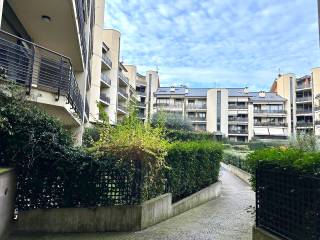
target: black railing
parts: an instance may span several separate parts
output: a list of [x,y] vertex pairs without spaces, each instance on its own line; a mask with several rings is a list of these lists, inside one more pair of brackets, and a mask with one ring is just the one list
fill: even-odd
[[79,29],[80,35],[80,39],[82,51],[84,62],[86,62],[87,56],[87,50],[85,32],[85,11],[82,0],[76,0],[76,5],[77,17]]
[[105,93],[100,93],[100,101],[101,99],[104,103],[105,102],[109,104],[110,102],[110,98],[108,97],[107,96]]
[[313,127],[313,122],[300,121],[302,122],[297,122],[296,125],[298,127]]
[[206,121],[206,117],[193,117],[189,116],[188,119],[191,121]]
[[270,165],[263,166],[259,166],[256,172],[256,226],[266,230],[284,239],[300,240],[304,239],[313,240],[320,240],[320,178],[313,175],[303,175],[289,168],[282,168]]
[[287,127],[287,123],[277,122],[256,122],[255,121],[254,126],[268,126],[283,127]]
[[297,109],[296,112],[298,114],[308,114],[312,113],[312,109]]
[[207,108],[206,104],[188,104],[187,107],[187,109],[207,109]]
[[229,130],[229,134],[248,134],[248,130]]
[[286,114],[286,110],[281,109],[277,110],[272,110],[270,109],[268,110],[254,109],[254,113],[267,114]]
[[248,122],[248,118],[229,118],[228,121],[231,122]]
[[123,89],[119,88],[118,90],[118,94],[119,93],[126,98],[128,98],[128,94],[125,89]]
[[144,102],[139,102],[138,101],[137,106],[145,108],[146,107],[146,103]]
[[[30,93],[31,89],[34,88],[54,93],[56,94],[56,100],[58,101],[60,96],[66,96],[68,102],[81,119],[83,119],[83,111],[84,103],[75,77],[70,59],[60,54],[33,43],[13,35],[0,30],[0,66],[4,68],[7,76],[7,80],[13,81],[28,88],[28,92]],[[9,41],[5,39],[12,39]]]
[[248,109],[248,105],[229,105],[228,108],[232,110],[233,109]]
[[102,82],[106,83],[105,84],[110,86],[111,84],[111,79],[106,75],[108,74],[103,73],[102,75],[101,73],[101,78]]

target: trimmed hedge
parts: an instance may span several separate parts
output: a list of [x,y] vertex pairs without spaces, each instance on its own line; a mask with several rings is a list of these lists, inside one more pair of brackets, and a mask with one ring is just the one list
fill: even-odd
[[197,141],[212,140],[216,140],[216,138],[214,134],[207,132],[185,131],[187,130],[177,130],[167,129],[165,133],[165,136],[167,140],[171,142],[180,141]]
[[229,149],[225,150],[224,150],[223,156],[223,160],[222,161],[227,164],[230,164],[239,168],[247,172],[249,172],[251,171],[246,159],[248,152],[241,152]]
[[249,149],[253,151],[256,150],[261,149],[274,147],[287,146],[289,145],[288,141],[281,140],[279,141],[265,141],[257,140],[253,140],[248,143],[248,145]]
[[302,174],[315,175],[320,176],[320,152],[305,152],[295,148],[277,147],[279,148],[269,148],[257,150],[249,155],[247,161],[251,170],[252,174],[252,181],[254,187],[255,185],[255,173],[257,168],[265,165],[269,165],[273,166],[277,168],[290,169],[298,173]]
[[167,190],[172,193],[173,199],[174,202],[184,198],[218,181],[220,166],[220,162],[222,158],[223,151],[221,145],[212,141],[190,141],[188,142],[176,142],[171,145],[168,152],[167,161],[170,169],[167,172]]

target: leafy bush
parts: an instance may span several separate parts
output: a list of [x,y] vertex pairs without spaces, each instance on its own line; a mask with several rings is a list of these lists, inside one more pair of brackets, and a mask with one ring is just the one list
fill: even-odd
[[170,169],[167,172],[167,181],[168,191],[172,193],[173,197],[173,201],[177,201],[198,191],[212,184],[218,180],[220,166],[220,162],[222,158],[222,146],[219,144],[212,141],[192,141],[188,142],[176,142],[171,145],[168,152],[167,161]]
[[320,175],[320,152],[309,152],[301,151],[300,149],[292,148],[279,147],[277,148],[269,148],[257,150],[249,155],[247,161],[251,170],[253,178],[252,181],[254,187],[255,185],[255,173],[257,168],[265,165],[269,165],[273,166],[277,168],[291,169],[302,174]]
[[185,130],[192,131],[193,129],[192,124],[188,119],[184,118],[182,114],[171,113],[167,113],[160,111],[153,114],[151,122],[152,126],[164,125],[167,129]]
[[241,152],[230,149],[226,150],[225,149],[223,155],[223,159],[222,161],[227,164],[230,164],[239,168],[247,172],[250,172],[250,169],[247,163],[246,159],[248,152]]
[[165,159],[167,152],[168,142],[163,137],[163,129],[160,127],[151,127],[151,125],[142,123],[137,117],[134,111],[124,119],[122,123],[114,127],[106,124],[101,130],[99,141],[95,142],[90,150],[98,162],[105,158],[110,159],[117,159],[118,166],[127,166],[133,164],[138,172],[133,174],[139,174],[143,178],[142,201],[156,196],[164,191],[164,183],[163,170],[167,167]]
[[177,141],[195,141],[212,140],[216,140],[214,134],[207,132],[200,132],[181,130],[177,130],[167,129],[165,132],[165,137],[168,141],[172,142]]
[[258,139],[254,139],[248,143],[249,149],[253,151],[255,150],[267,148],[274,147],[284,146],[288,146],[288,141],[283,140],[275,141],[276,140],[263,141]]
[[301,134],[297,134],[296,138],[293,138],[290,142],[290,146],[294,148],[298,149],[302,151],[318,151],[319,149],[319,143],[318,145],[317,137],[313,134],[299,133]]
[[86,147],[92,147],[95,141],[96,143],[100,138],[100,132],[101,130],[99,126],[93,126],[91,127],[85,128],[85,130],[83,136],[83,146]]

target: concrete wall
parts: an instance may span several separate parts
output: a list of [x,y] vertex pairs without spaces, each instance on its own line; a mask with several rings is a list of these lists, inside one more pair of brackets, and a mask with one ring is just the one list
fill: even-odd
[[221,190],[221,181],[214,184],[176,203],[172,205],[172,197],[171,193],[165,194],[145,202],[141,205],[127,206],[117,206],[86,208],[72,208],[50,209],[38,209],[20,212],[17,220],[14,225],[14,230],[18,232],[53,232],[57,233],[70,232],[96,232],[119,231],[138,231],[144,229],[206,202],[220,196]]
[[14,209],[14,205],[16,186],[16,179],[15,174],[13,170],[9,170],[0,174],[0,239],[5,239],[9,232],[10,232],[10,228],[13,220]]
[[250,174],[235,166],[228,164],[222,163],[221,161],[221,166],[229,171],[235,175],[248,184],[251,185],[250,178],[251,180],[251,174]]

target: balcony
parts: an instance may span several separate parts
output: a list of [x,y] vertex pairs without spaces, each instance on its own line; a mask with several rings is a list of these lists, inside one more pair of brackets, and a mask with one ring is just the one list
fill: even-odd
[[207,105],[205,104],[187,104],[187,110],[192,109],[190,110],[201,109],[202,110],[207,109]]
[[[77,81],[76,80],[70,59],[60,54],[18,37],[5,32],[1,30],[2,35],[5,35],[7,39],[13,39],[13,42],[0,38],[0,66],[4,68],[6,73],[6,80],[13,81],[27,88],[27,92],[30,94],[32,89],[36,89],[44,92],[53,94],[55,97],[53,101],[50,97],[46,98],[42,95],[37,98],[37,103],[61,107],[67,110],[67,112],[61,112],[64,116],[70,112],[68,108],[76,113],[79,118],[83,120],[84,112],[84,104]],[[16,42],[20,42],[22,44],[16,44]],[[56,114],[60,114],[59,110]]]
[[137,106],[140,108],[146,108],[146,103],[144,102],[137,102]]
[[146,117],[144,113],[138,113],[138,118],[143,119],[147,118]]
[[277,122],[256,122],[255,121],[254,126],[264,126],[268,127],[266,126],[275,127],[286,127],[288,126],[287,123]]
[[283,109],[279,110],[268,110],[254,109],[254,113],[261,114],[286,114],[286,110],[281,110]]
[[122,114],[127,114],[128,110],[127,106],[126,106],[122,104],[118,104],[118,108],[119,112],[124,113]]
[[110,98],[108,97],[107,96],[105,93],[100,93],[100,101],[105,104],[108,105],[110,104]]
[[102,56],[102,61],[110,70],[112,67],[112,63],[111,59],[106,55],[108,54],[103,53]]
[[119,71],[118,74],[119,79],[123,82],[126,86],[129,85],[129,80],[123,73]]
[[308,96],[304,97],[296,97],[296,102],[311,102],[312,100],[312,96]]
[[313,126],[313,122],[308,121],[310,122],[304,121],[299,121],[296,123],[296,127],[307,128],[312,128]]
[[241,135],[248,134],[248,130],[244,129],[238,130],[230,130],[229,128],[229,132],[228,130],[229,134]]
[[194,117],[188,116],[188,119],[191,121],[201,121],[205,122],[206,121],[206,117],[200,117],[196,116]]
[[80,40],[81,46],[84,62],[86,62],[87,56],[87,44],[85,34],[85,21],[83,1],[79,0],[76,0],[76,7],[78,23],[80,36]]
[[229,104],[228,109],[233,110],[247,110],[248,109],[248,105],[230,105]]
[[146,92],[140,91],[136,91],[136,94],[142,96],[146,96]]
[[163,108],[167,108],[165,109],[169,108],[173,110],[174,109],[178,109],[182,111],[183,107],[183,104],[175,104],[161,103],[157,103],[153,105],[155,106],[153,107],[161,108],[159,109]]
[[296,112],[298,114],[312,114],[312,109],[297,109]]
[[136,86],[137,85],[147,86],[147,82],[145,81],[141,81],[137,80],[136,82]]
[[111,80],[108,76],[107,74],[103,73],[101,75],[101,82],[102,82],[104,86],[110,87],[111,85]]
[[296,87],[297,90],[310,89],[311,88],[311,84],[309,83],[307,84],[297,84]]
[[118,90],[118,94],[126,99],[128,99],[128,94],[125,89],[123,89],[119,88]]
[[248,118],[229,118],[228,120],[230,124],[232,122],[236,123],[240,122],[241,123],[247,123],[248,122]]

